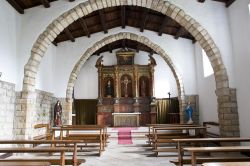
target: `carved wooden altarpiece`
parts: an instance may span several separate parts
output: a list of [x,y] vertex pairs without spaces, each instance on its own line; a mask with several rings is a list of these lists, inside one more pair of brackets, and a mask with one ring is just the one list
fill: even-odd
[[[150,63],[147,65],[140,65],[134,64],[134,57],[135,53],[131,51],[116,51],[117,65],[107,66],[102,65],[102,57],[99,58],[96,63],[96,67],[98,68],[98,104],[97,121],[98,125],[108,125],[112,126],[115,124],[122,124],[120,123],[114,123],[114,119],[120,119],[113,117],[122,113],[124,119],[127,112],[130,118],[133,112],[139,119],[139,125],[143,125],[152,123],[156,123],[156,107],[154,97],[154,68],[156,64],[152,56],[150,56]],[[124,126],[129,126],[129,124],[124,124]]]

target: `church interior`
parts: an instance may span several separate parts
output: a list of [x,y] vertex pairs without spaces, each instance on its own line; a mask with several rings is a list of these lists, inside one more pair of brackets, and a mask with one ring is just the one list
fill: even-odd
[[250,48],[249,44],[250,32],[250,0],[8,0],[0,2],[0,129],[0,166],[31,166],[68,165],[107,166],[128,165],[135,166],[159,165],[246,166],[250,165],[250,124],[249,119],[250,115],[248,101],[250,97],[250,78],[247,73],[250,69]]

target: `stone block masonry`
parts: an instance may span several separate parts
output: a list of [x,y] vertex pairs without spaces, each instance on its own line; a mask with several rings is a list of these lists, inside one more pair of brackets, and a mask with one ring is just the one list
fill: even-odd
[[13,126],[15,107],[15,86],[14,84],[2,81],[0,81],[0,129],[1,127],[0,138],[3,139],[13,139]]

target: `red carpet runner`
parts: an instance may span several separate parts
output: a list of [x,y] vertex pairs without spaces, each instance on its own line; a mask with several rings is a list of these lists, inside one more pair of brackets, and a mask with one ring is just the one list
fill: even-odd
[[118,144],[133,144],[131,134],[131,130],[133,130],[136,128],[124,127],[122,128],[117,128],[118,130]]

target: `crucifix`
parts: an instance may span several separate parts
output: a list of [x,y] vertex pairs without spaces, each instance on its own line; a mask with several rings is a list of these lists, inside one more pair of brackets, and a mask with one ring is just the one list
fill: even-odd
[[131,81],[131,79],[130,81],[126,75],[123,80],[123,81],[120,82],[124,84],[124,96],[127,97],[128,97],[128,85]]

